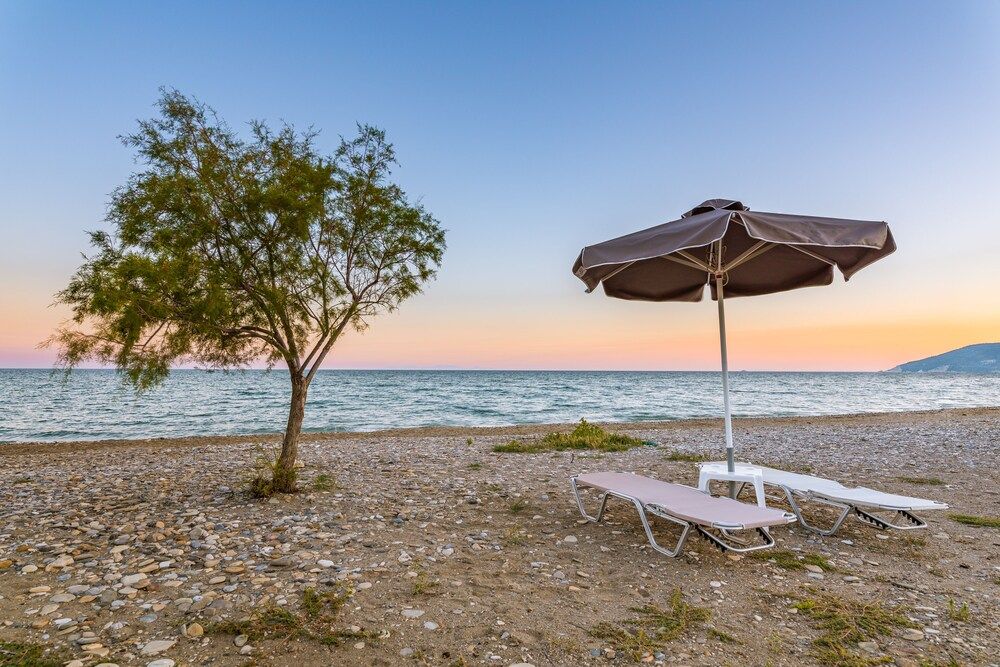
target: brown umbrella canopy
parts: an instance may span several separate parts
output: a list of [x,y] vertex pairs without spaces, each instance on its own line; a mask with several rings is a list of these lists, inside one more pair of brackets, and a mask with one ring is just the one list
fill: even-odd
[[713,299],[717,298],[716,283],[711,277],[722,274],[726,297],[751,296],[832,283],[836,265],[847,280],[863,267],[893,252],[896,247],[888,225],[880,221],[865,221],[749,211],[739,200],[711,199],[692,209],[677,220],[584,248],[574,264],[573,272],[592,290],[602,282],[607,296],[632,300],[663,301],[700,301],[706,284],[710,284]]

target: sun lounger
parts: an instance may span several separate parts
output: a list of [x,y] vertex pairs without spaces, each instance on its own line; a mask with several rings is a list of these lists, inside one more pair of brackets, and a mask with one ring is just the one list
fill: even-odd
[[[691,528],[723,551],[747,552],[771,547],[775,543],[767,529],[771,526],[787,524],[795,520],[794,515],[783,511],[749,505],[726,498],[715,498],[694,488],[628,473],[602,472],[578,475],[571,478],[571,486],[581,514],[592,522],[601,522],[609,496],[631,502],[635,506],[651,547],[662,554],[675,558],[680,552]],[[647,513],[682,526],[682,532],[674,548],[670,551],[656,543]],[[584,508],[579,486],[591,487],[600,492],[600,505],[596,516],[589,515]],[[746,547],[747,542],[728,534],[736,530],[756,530],[764,543]]]
[[[949,505],[930,500],[887,493],[864,487],[848,487],[835,481],[811,475],[789,472],[762,466],[752,466],[762,470],[764,487],[770,486],[780,488],[801,525],[812,531],[825,536],[833,535],[851,512],[860,519],[881,529],[911,530],[926,527],[927,523],[913,513],[918,511],[947,509]],[[837,508],[842,511],[829,529],[822,529],[812,525],[803,517],[799,502],[801,500],[816,502]],[[888,518],[877,516],[876,512],[889,512],[893,515]]]

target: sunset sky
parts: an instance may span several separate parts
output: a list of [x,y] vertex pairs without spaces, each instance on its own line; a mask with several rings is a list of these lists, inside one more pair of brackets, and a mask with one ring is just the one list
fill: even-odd
[[50,305],[87,251],[86,230],[101,228],[108,195],[138,167],[116,137],[151,115],[159,86],[175,87],[211,105],[234,127],[254,118],[321,128],[320,145],[330,151],[359,121],[382,126],[396,145],[401,164],[396,176],[450,231],[441,275],[422,294],[337,346],[326,365],[332,368],[713,369],[719,365],[715,303],[635,303],[587,293],[569,269],[581,247],[671,219],[708,197],[738,198],[755,210],[886,220],[900,248],[894,255],[833,286],[726,302],[732,369],[877,370],[972,343],[1000,341],[1000,3],[673,3],[511,2],[318,4],[290,9],[277,4],[0,2],[0,367],[46,367],[54,352],[36,347],[68,313]]

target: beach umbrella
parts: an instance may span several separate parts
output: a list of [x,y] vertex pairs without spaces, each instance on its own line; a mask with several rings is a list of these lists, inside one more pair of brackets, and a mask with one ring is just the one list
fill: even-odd
[[707,284],[718,305],[726,452],[729,472],[735,471],[729,390],[724,297],[752,296],[833,283],[835,265],[847,280],[862,268],[893,252],[896,248],[889,226],[883,221],[867,221],[750,211],[742,202],[725,199],[710,199],[688,211],[679,219],[584,248],[574,263],[573,271],[586,285],[589,293],[602,284],[607,296],[628,300],[700,302]]

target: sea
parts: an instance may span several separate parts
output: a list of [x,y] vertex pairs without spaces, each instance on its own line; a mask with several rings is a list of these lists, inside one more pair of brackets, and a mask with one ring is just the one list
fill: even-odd
[[[480,426],[562,422],[671,420],[720,416],[723,407],[719,372],[361,370],[321,370],[310,388],[305,419],[306,431],[361,431],[424,426]],[[124,385],[113,370],[74,370],[69,376],[46,369],[0,369],[0,443],[272,433],[284,430],[290,392],[287,371],[226,371],[174,370],[164,384],[140,396]],[[924,373],[731,372],[731,400],[734,416],[823,415],[968,407],[1000,406],[1000,374]]]

